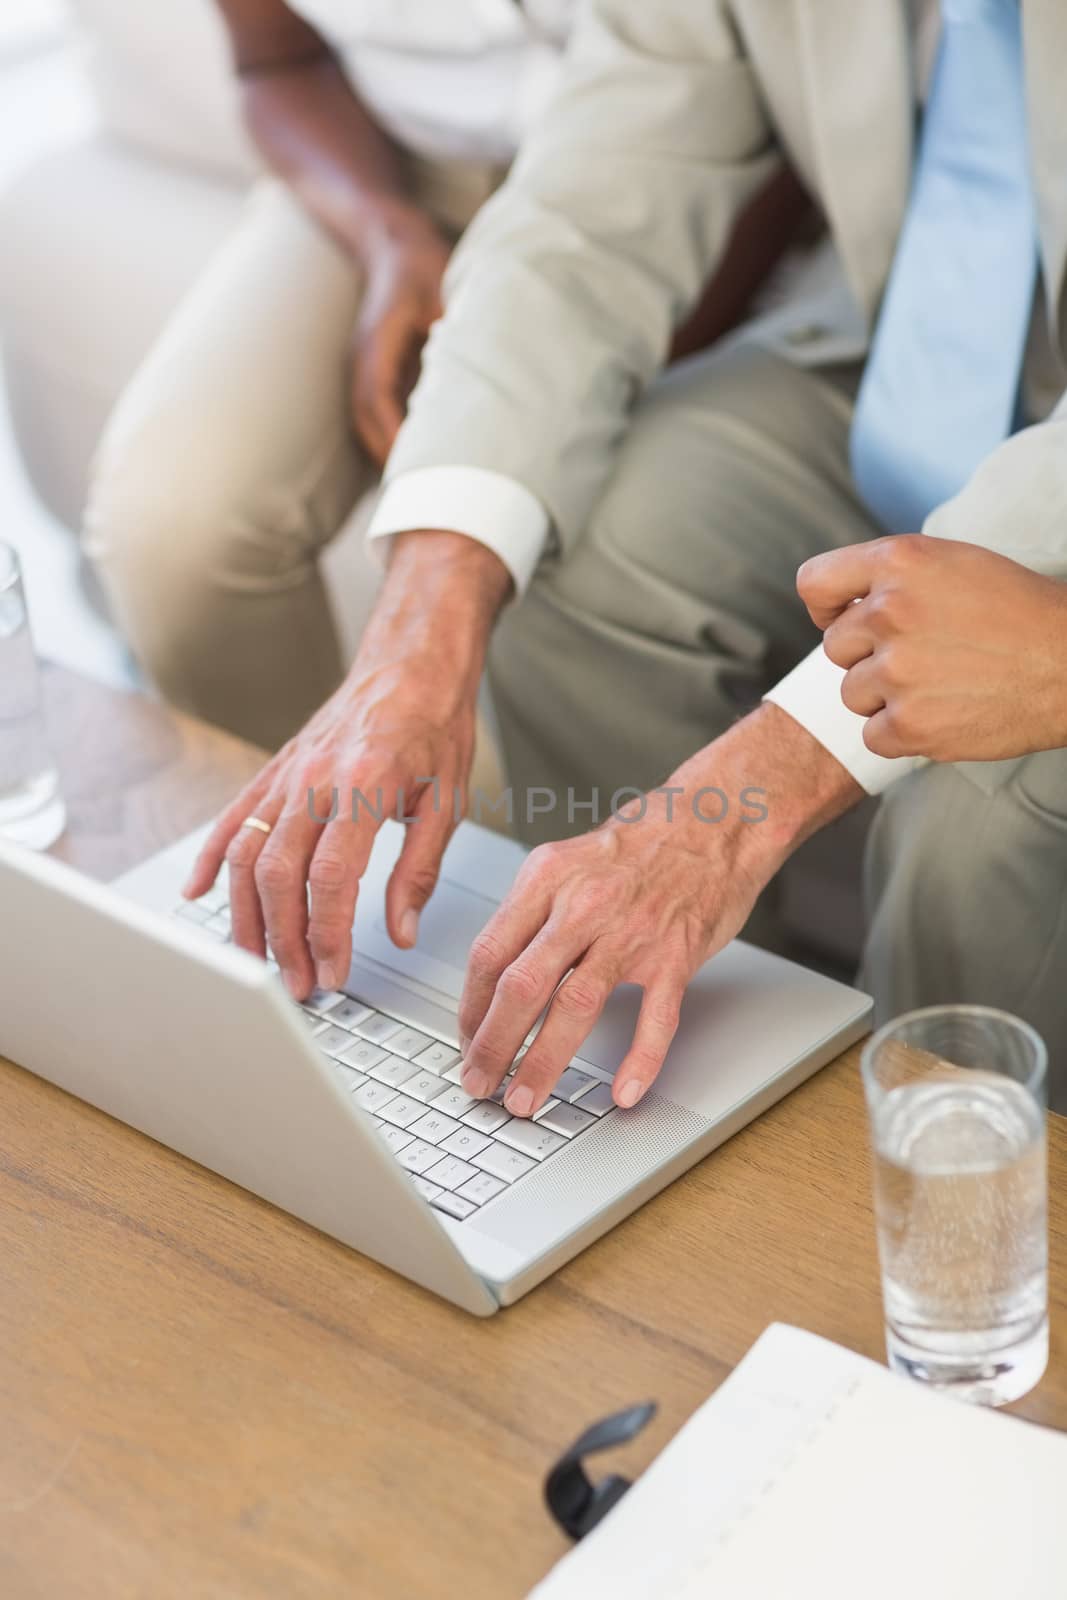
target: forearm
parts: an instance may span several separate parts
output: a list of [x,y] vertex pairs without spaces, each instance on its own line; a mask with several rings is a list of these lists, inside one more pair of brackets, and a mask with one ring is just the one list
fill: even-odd
[[273,68],[245,67],[241,72],[245,121],[265,161],[293,190],[309,212],[351,256],[358,258],[374,237],[411,223],[414,210],[399,157],[392,143],[360,103],[335,58],[324,48],[314,59]]
[[[864,798],[864,790],[813,736],[777,706],[766,702],[688,760],[669,780],[670,785],[686,789],[685,810],[694,812],[692,798],[701,788],[715,788],[727,797],[728,808],[721,822],[714,820],[723,803],[710,798],[695,810],[706,824],[699,833],[727,846],[738,869],[765,883],[806,839]],[[747,805],[742,803],[742,791],[748,791]]]
[[392,542],[387,573],[373,614],[365,632],[353,671],[361,676],[377,662],[396,662],[405,674],[424,666],[447,679],[460,699],[476,695],[494,622],[512,592],[512,580],[502,561],[482,544],[461,534],[432,530],[398,534]]

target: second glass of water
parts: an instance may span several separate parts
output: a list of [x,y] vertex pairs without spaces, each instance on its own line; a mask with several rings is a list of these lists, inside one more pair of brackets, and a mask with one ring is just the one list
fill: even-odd
[[66,819],[55,767],[48,748],[42,704],[40,676],[32,641],[18,557],[10,546],[0,542],[0,838],[35,849],[47,849],[62,833]]
[[1039,1381],[1048,1360],[1046,1119],[1046,1048],[1036,1031],[1007,1013],[976,1006],[945,1006],[914,1012],[883,1027],[869,1041],[861,1057],[875,1160],[875,1206],[885,1305],[887,1353],[890,1367],[975,1402],[996,1405],[1019,1398]]

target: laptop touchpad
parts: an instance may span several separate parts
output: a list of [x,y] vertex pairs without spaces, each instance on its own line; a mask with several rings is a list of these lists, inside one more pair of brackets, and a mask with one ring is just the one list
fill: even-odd
[[[406,972],[456,997],[460,993],[470,947],[497,907],[496,901],[443,877],[420,917],[417,945],[413,951],[400,951],[388,938],[383,908],[374,917],[374,931],[383,941],[386,950],[376,953],[398,972]],[[451,969],[452,981],[446,981],[441,967]]]

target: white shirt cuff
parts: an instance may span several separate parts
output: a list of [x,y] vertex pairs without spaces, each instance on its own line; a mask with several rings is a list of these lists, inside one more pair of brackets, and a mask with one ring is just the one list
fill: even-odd
[[384,488],[366,534],[368,549],[379,562],[384,553],[379,541],[401,532],[426,529],[453,531],[469,536],[492,550],[504,563],[513,578],[517,595],[523,593],[529,584],[549,537],[550,523],[546,510],[531,491],[507,476],[484,468],[456,466],[426,467],[401,474]]
[[819,645],[763,698],[777,705],[812,735],[850,774],[868,794],[879,794],[902,777],[926,764],[922,757],[885,758],[871,752],[863,742],[862,734],[867,719],[849,710],[841,701],[840,690],[845,671],[832,663]]

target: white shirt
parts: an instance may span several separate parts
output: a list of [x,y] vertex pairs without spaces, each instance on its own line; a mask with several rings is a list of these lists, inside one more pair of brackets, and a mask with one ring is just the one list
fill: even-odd
[[461,0],[287,0],[293,10],[308,20],[336,51],[361,100],[400,145],[425,158],[509,163],[514,156],[524,131],[540,113],[552,91],[578,0]]
[[[367,533],[371,543],[400,532],[426,528],[445,529],[471,536],[494,551],[510,571],[518,596],[527,588],[550,536],[550,520],[544,507],[528,489],[503,475],[459,465],[414,471],[394,480],[384,491]],[[828,660],[820,645],[766,695],[824,746],[868,793],[878,793],[923,762],[914,758],[885,759],[868,751],[862,738],[865,719],[849,711],[840,700],[843,671]],[[917,37],[919,92],[925,91],[936,46],[940,15],[939,0],[910,0]],[[450,9],[440,0],[365,0],[366,10],[385,11]],[[346,0],[302,0],[300,8],[306,13],[344,10]],[[497,10],[496,0],[486,0],[486,9]],[[512,0],[501,0],[513,9]]]

